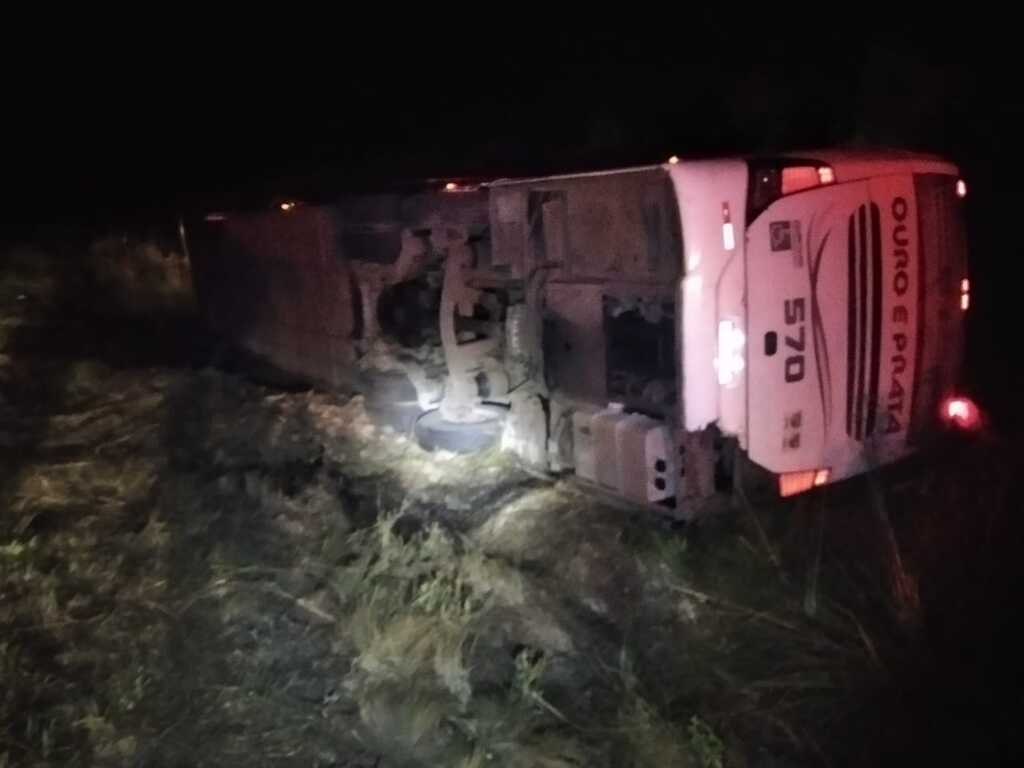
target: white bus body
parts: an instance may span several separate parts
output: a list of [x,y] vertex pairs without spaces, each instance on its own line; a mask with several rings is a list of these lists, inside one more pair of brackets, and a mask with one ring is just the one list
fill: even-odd
[[[962,287],[968,286],[957,167],[936,158],[905,154],[812,152],[767,162],[738,160],[682,163],[668,167],[679,201],[684,243],[683,312],[683,428],[693,432],[713,423],[736,440],[754,462],[776,474],[803,473],[821,485],[906,456],[917,434],[938,411],[943,397],[955,394],[962,353]],[[777,188],[757,200],[759,183]],[[793,191],[781,189],[784,174]]]
[[200,295],[214,326],[283,365],[337,384],[368,363],[367,351],[397,322],[414,335],[434,323],[445,358],[444,381],[404,363],[413,388],[402,396],[423,445],[458,447],[461,428],[474,448],[500,433],[502,445],[540,469],[569,473],[632,501],[673,506],[682,514],[715,491],[722,450],[736,449],[774,476],[787,496],[905,457],[936,421],[941,403],[957,393],[969,286],[961,205],[965,189],[955,166],[939,158],[908,153],[819,151],[764,157],[672,161],[659,166],[496,182],[476,187],[453,181],[427,193],[347,199],[336,205],[207,218],[194,266]]

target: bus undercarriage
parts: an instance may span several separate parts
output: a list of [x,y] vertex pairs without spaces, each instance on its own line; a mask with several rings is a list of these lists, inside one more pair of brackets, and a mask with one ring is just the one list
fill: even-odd
[[411,430],[424,448],[469,451],[497,444],[539,471],[565,473],[629,501],[675,510],[684,496],[707,496],[713,491],[717,442],[709,435],[679,436],[679,309],[681,243],[675,200],[667,177],[659,168],[638,171],[492,186],[486,190],[459,188],[441,193],[354,199],[333,207],[295,207],[279,212],[216,217],[203,223],[195,272],[200,298],[212,326],[249,349],[311,378],[364,391],[371,409],[398,428]]

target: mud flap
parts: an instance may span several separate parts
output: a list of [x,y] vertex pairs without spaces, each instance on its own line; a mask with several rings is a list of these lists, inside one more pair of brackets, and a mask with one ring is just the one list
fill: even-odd
[[683,433],[680,445],[681,451],[682,482],[678,487],[677,498],[684,517],[690,518],[716,494],[716,473],[717,455],[716,444],[717,430],[709,428],[697,431],[688,431]]
[[524,462],[535,469],[546,470],[548,466],[547,444],[548,440],[548,423],[547,414],[542,399],[536,394],[523,394],[515,393],[510,398],[511,406],[502,436],[502,449],[512,452]]

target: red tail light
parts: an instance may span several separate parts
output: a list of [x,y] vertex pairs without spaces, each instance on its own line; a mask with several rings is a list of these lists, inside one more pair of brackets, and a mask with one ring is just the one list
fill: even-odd
[[779,476],[779,491],[781,496],[785,497],[794,495],[828,483],[831,475],[831,470],[827,468],[784,473]]
[[976,429],[980,424],[981,419],[979,410],[973,401],[966,397],[958,396],[946,399],[942,405],[941,416],[944,421],[952,426],[962,429],[969,430]]
[[752,220],[772,203],[783,196],[826,185],[837,183],[836,174],[832,167],[811,159],[800,160],[792,158],[762,158],[751,163],[748,193],[748,222]]

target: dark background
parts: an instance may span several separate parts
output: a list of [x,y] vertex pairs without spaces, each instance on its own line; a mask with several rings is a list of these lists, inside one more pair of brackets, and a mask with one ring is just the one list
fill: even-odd
[[968,207],[974,289],[972,370],[993,406],[1013,419],[1021,367],[1016,361],[1015,267],[1022,250],[1014,233],[1024,117],[1018,41],[1007,18],[961,5],[913,12],[891,5],[820,9],[816,15],[725,7],[627,21],[619,8],[560,16],[550,7],[474,6],[441,18],[395,7],[374,19],[345,8],[323,8],[314,15],[273,7],[222,18],[176,10],[141,18],[69,18],[40,27],[11,20],[1,53],[5,84],[0,134],[4,237],[46,237],[63,224],[93,230],[227,207],[263,207],[281,196],[320,201],[344,192],[380,189],[430,178],[517,175],[661,161],[672,153],[684,156],[838,145],[893,145],[942,153],[960,164],[969,185]]
[[581,28],[579,18],[543,18],[513,30],[495,9],[494,19],[465,14],[464,26],[399,26],[324,17],[323,24],[305,27],[252,31],[245,15],[212,31],[201,21],[176,33],[159,23],[98,36],[91,33],[5,51],[5,185],[27,211],[97,212],[149,206],[260,202],[259,195],[333,191],[426,176],[520,173],[656,161],[668,156],[815,146],[854,142],[896,144],[950,154],[976,178],[1020,125],[1021,101],[1013,39],[1000,32],[997,18],[977,32],[968,21],[893,20],[860,8],[861,21],[806,22],[766,12],[722,11],[599,31]]
[[[973,307],[967,316],[969,340],[968,378],[1002,439],[996,451],[1016,452],[1023,423],[1018,404],[1022,383],[1019,269],[1024,103],[1021,84],[1023,45],[1009,16],[932,3],[927,12],[902,13],[895,4],[831,6],[812,18],[734,7],[626,23],[615,6],[559,18],[549,7],[475,6],[429,24],[392,5],[384,19],[355,18],[346,8],[248,10],[218,21],[182,8],[151,10],[145,19],[77,20],[56,9],[41,27],[8,18],[0,48],[3,83],[0,114],[0,241],[100,234],[221,208],[262,207],[279,197],[312,200],[454,176],[488,177],[589,169],[699,155],[838,145],[891,145],[940,153],[960,164],[966,183]],[[1015,486],[1000,514],[1012,519],[997,556],[982,550],[970,565],[998,562],[987,571],[1005,587],[986,602],[972,589],[970,569],[947,569],[962,600],[948,602],[959,614],[920,698],[930,697],[956,668],[979,683],[947,686],[966,708],[1011,713],[974,693],[1003,680],[1019,705],[1020,635],[1009,630],[1015,619],[1021,527]],[[966,507],[963,528],[950,525],[950,554],[973,528]],[[1018,744],[1015,721],[1006,721],[1005,743]],[[971,648],[990,659],[963,661]],[[603,31],[588,28],[599,17]]]

